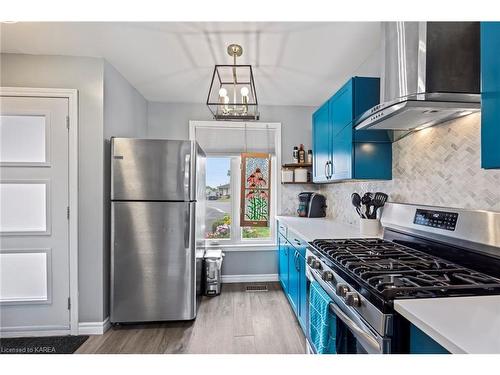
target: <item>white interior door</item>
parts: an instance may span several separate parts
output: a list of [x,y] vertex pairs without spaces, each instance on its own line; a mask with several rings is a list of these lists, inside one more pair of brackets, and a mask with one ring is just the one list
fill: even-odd
[[2,335],[38,331],[66,334],[70,330],[69,236],[68,142],[68,98],[28,97],[0,96],[0,316],[0,331]]

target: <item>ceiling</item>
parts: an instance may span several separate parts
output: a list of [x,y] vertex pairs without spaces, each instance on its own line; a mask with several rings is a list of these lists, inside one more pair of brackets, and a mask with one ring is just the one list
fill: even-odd
[[253,65],[259,103],[269,105],[319,105],[351,75],[378,75],[378,65],[373,56],[377,55],[380,37],[380,22],[332,22],[326,23],[312,22],[230,23],[216,22],[184,23],[180,22],[144,23],[134,22],[46,23],[27,23],[1,24],[1,52],[13,53],[102,57],[114,66],[148,101],[205,103],[214,65],[233,63],[225,50],[229,43],[240,43],[245,51],[237,63]]

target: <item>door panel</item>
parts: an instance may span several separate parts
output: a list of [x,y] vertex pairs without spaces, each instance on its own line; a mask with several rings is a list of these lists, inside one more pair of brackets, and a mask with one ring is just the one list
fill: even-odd
[[279,259],[279,280],[286,294],[288,290],[288,247],[285,240],[283,236],[278,235]]
[[193,319],[196,313],[195,288],[195,260],[194,237],[190,232],[194,228],[195,202],[112,202],[112,295],[111,322],[128,322]]
[[43,164],[48,162],[48,144],[50,136],[50,121],[48,121],[49,113],[25,115],[20,114],[12,115],[4,114],[0,115],[0,165],[33,164]]
[[335,137],[338,133],[342,131],[347,124],[351,123],[352,119],[352,115],[353,111],[352,106],[353,93],[352,88],[352,80],[350,80],[344,87],[340,89],[330,101],[330,114],[332,125],[332,136]]
[[116,200],[156,200],[187,201],[196,199],[196,190],[194,178],[195,174],[190,172],[195,170],[192,143],[188,141],[182,141],[147,139],[113,138],[111,147],[112,153],[112,184],[111,199]]
[[352,129],[350,125],[348,125],[339,133],[333,137],[333,179],[336,180],[344,179],[348,179],[352,178],[352,162],[353,154],[352,150],[353,146],[352,139]]
[[294,247],[288,244],[287,245],[289,250],[288,253],[289,275],[288,294],[292,307],[296,315],[298,314],[298,278],[297,261],[297,257],[298,253],[296,252]]
[[331,129],[329,121],[329,104],[327,102],[314,113],[313,118],[313,175],[313,182],[323,182],[327,181],[327,162],[331,160]]
[[68,98],[19,97],[2,96],[0,106],[0,244],[0,328],[2,332],[17,332],[39,330],[60,330],[61,334],[68,333],[70,326],[70,316],[68,307],[69,289],[69,223],[67,215],[68,199],[68,130],[66,124],[68,113]]
[[298,257],[299,273],[299,316],[299,321],[305,334],[306,332],[307,308],[307,280],[305,272],[306,264],[305,259],[302,255]]

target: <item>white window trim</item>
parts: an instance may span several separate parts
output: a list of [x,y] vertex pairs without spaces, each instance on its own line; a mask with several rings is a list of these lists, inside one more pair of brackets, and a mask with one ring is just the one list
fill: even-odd
[[[237,234],[241,233],[241,226],[239,225],[240,189],[233,188],[239,185],[240,174],[231,173],[231,184],[233,201],[232,210],[231,240],[207,241],[207,248],[213,247],[222,248],[226,250],[232,249],[244,251],[262,251],[271,247],[275,247],[277,231],[275,222],[275,218],[281,210],[281,185],[279,182],[279,171],[281,164],[281,123],[253,122],[205,121],[189,121],[189,139],[196,141],[196,129],[203,128],[215,129],[228,128],[244,129],[250,127],[265,130],[269,129],[274,131],[274,144],[275,154],[272,158],[272,173],[271,196],[271,213],[270,217],[271,237],[265,240],[251,239],[242,239],[238,238]],[[237,162],[233,159],[231,162],[231,170],[235,169],[239,170],[240,166],[232,165]],[[207,157],[230,156],[218,154],[207,154]],[[237,179],[235,184],[233,179]]]

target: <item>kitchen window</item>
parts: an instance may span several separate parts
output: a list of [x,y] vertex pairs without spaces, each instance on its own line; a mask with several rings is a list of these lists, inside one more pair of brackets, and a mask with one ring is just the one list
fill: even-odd
[[[280,192],[281,186],[278,181],[277,174],[281,160],[281,123],[225,121],[189,121],[189,139],[197,141],[207,156],[206,163],[206,200],[205,237],[208,247],[217,247],[234,250],[250,251],[274,248],[276,240],[275,217],[280,209]],[[269,226],[265,227],[240,226],[241,153],[263,153],[271,155],[270,202]]]
[[[271,184],[271,218],[267,227],[256,227],[240,226],[240,208],[241,160],[240,156],[230,155],[207,155],[206,166],[206,202],[205,237],[209,246],[254,245],[262,245],[274,243],[274,221],[272,217],[274,213],[276,196],[274,184]],[[272,174],[275,170],[275,157],[271,158]]]

